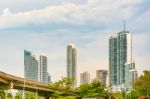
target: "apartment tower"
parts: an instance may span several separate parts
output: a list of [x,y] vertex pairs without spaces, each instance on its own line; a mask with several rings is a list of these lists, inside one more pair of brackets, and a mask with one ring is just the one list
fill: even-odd
[[121,32],[120,32],[116,35],[110,37],[109,42],[109,85],[112,86],[123,86],[121,85],[125,84],[125,80],[126,76],[125,78],[127,72],[126,71],[126,63],[131,63],[132,59],[132,40],[131,33],[128,31],[123,31]]
[[90,83],[90,76],[89,72],[86,71],[80,74],[80,84],[82,85],[83,84]]
[[106,85],[107,80],[108,72],[107,70],[96,70],[96,80],[97,80],[103,84],[104,85]]
[[39,63],[39,81],[45,83],[49,83],[49,79],[48,81],[49,77],[48,69],[47,62],[47,58],[45,54],[41,54],[40,56]]
[[36,56],[32,55],[33,54],[29,51],[24,50],[24,75],[25,79],[31,80],[38,81],[38,62],[35,57]]
[[74,84],[73,87],[75,88],[77,85],[76,86],[77,82],[77,50],[74,44],[69,44],[67,47],[67,77],[73,79],[74,80]]

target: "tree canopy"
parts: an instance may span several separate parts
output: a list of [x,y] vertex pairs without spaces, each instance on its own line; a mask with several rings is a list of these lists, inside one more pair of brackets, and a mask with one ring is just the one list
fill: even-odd
[[105,85],[102,84],[98,81],[94,81],[90,84],[85,84],[79,85],[81,86],[75,89],[73,87],[73,80],[68,78],[63,78],[57,82],[53,83],[52,83],[49,85],[51,89],[57,89],[54,91],[56,92],[51,95],[54,97],[65,96],[69,96],[69,95],[73,96],[77,96],[77,98],[81,98],[92,97],[96,98],[97,97],[104,97],[108,94],[107,93],[105,90]]
[[76,89],[77,97],[80,98],[95,97],[105,97],[107,92],[105,90],[105,85],[102,84],[98,81],[94,81],[90,84],[83,84],[79,87]]
[[138,78],[134,85],[135,92],[136,90],[141,97],[142,95],[147,97],[150,98],[150,70],[145,70],[144,73],[144,75],[141,75],[139,78],[139,80]]
[[74,91],[73,86],[73,80],[69,78],[63,78],[57,82],[53,83],[52,83],[48,86],[52,89],[55,89],[56,90],[55,93],[51,94],[55,97],[59,97],[57,96],[65,95],[65,96],[72,93]]

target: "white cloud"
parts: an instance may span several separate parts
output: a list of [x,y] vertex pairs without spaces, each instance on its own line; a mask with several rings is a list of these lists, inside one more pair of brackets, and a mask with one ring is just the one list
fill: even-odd
[[4,9],[3,13],[4,14],[0,15],[0,29],[7,28],[17,27],[28,24],[33,23],[33,24],[48,23],[64,23],[62,22],[77,24],[82,24],[88,22],[98,22],[107,23],[113,20],[115,20],[122,17],[122,14],[125,12],[122,10],[128,11],[126,17],[127,15],[129,19],[134,12],[132,11],[134,11],[133,7],[138,4],[139,4],[141,0],[135,0],[134,2],[129,0],[88,0],[88,3],[84,4],[76,4],[68,2],[65,2],[59,5],[51,5],[47,7],[40,9],[30,10],[30,11],[14,13],[9,10],[9,8]]

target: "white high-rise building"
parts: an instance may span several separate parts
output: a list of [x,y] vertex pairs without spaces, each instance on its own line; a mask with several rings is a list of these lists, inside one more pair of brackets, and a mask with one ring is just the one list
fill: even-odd
[[80,85],[83,84],[90,83],[90,76],[89,72],[86,71],[80,74]]
[[72,87],[76,87],[77,85],[77,50],[75,46],[76,45],[71,44],[67,46],[67,77],[73,79],[74,81],[74,86]]
[[47,59],[46,55],[42,54],[40,55],[39,66],[39,81],[45,83],[49,83],[50,81],[49,80],[50,76],[48,72]]

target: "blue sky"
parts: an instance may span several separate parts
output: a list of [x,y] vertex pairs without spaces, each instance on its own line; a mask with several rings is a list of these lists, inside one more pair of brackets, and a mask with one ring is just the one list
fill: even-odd
[[52,77],[52,80],[55,81],[59,79],[66,74],[66,46],[70,43],[75,43],[78,49],[78,80],[80,72],[88,71],[91,73],[91,77],[94,78],[95,76],[95,71],[98,69],[108,69],[108,40],[110,36],[115,34],[123,30],[123,20],[125,19],[127,24],[125,28],[132,33],[133,41],[133,60],[135,61],[138,72],[141,74],[143,70],[148,69],[150,70],[150,45],[149,47],[150,41],[150,29],[149,31],[150,22],[149,18],[150,14],[150,10],[148,6],[150,2],[149,0],[112,0],[61,0],[10,0],[0,0],[0,46],[1,44],[0,53],[1,51],[0,60],[0,70],[16,75],[23,77],[23,51],[24,49],[32,51],[36,56],[38,60],[40,53],[45,53],[48,58],[48,70]]

